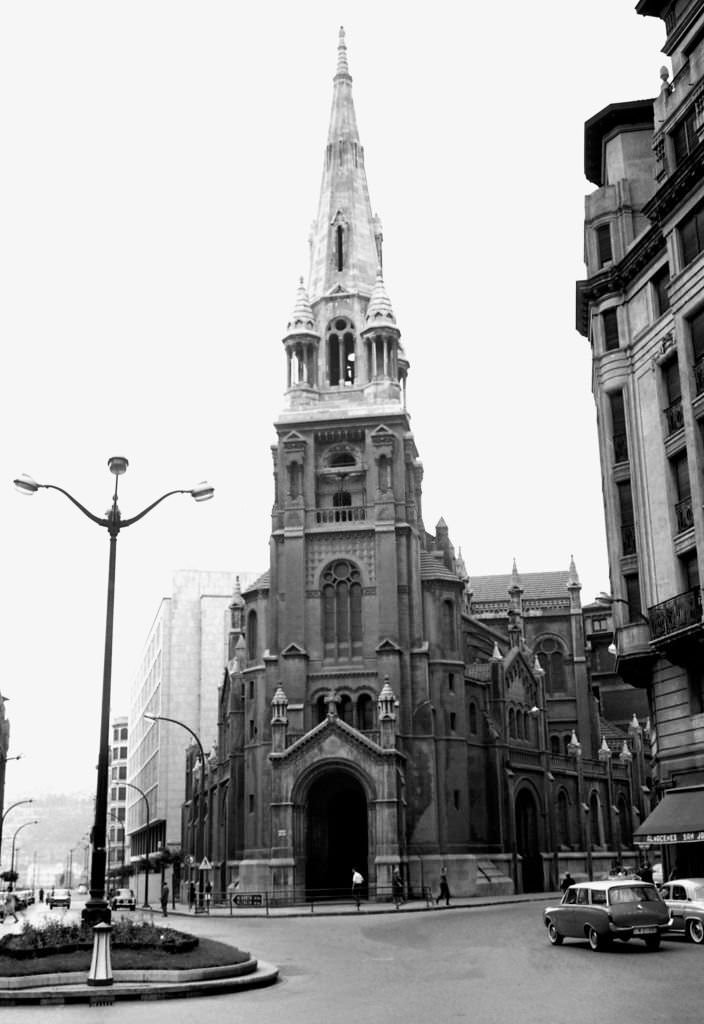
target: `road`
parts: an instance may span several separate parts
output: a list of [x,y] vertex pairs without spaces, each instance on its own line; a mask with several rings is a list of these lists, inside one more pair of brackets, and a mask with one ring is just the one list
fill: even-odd
[[704,950],[677,939],[667,940],[659,953],[646,953],[643,943],[615,944],[611,952],[595,954],[583,943],[568,940],[562,947],[550,947],[541,920],[542,902],[483,908],[444,908],[427,912],[365,916],[281,918],[170,918],[168,924],[235,944],[280,967],[282,982],[270,988],[216,997],[144,1003],[123,1003],[108,1007],[16,1007],[2,1011],[0,1021],[27,1022],[41,1020],[63,1024],[127,1021],[131,1024],[179,1024],[222,1019],[247,1024],[450,1024],[463,1021],[490,1024],[514,1020],[524,1024],[592,1024],[596,1021],[647,1024],[675,1020],[680,1024],[700,1024],[702,1017],[700,981]]

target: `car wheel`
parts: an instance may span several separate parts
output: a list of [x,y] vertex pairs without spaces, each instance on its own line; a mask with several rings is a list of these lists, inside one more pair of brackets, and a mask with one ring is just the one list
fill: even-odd
[[602,951],[606,945],[606,941],[604,937],[599,935],[599,933],[592,927],[590,927],[587,932],[587,938],[591,951]]
[[661,940],[661,936],[659,935],[649,936],[645,939],[645,945],[647,950],[652,952],[660,950]]
[[704,941],[704,923],[699,919],[691,919],[687,921],[686,928],[686,936],[688,940],[696,944],[702,944]]
[[556,945],[562,945],[564,937],[560,934],[555,925],[552,921],[549,921],[547,927],[548,937],[551,944]]

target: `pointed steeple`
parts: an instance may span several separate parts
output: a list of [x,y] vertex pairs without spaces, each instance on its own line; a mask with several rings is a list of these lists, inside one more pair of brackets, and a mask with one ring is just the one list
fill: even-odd
[[373,327],[379,325],[396,328],[396,322],[391,303],[385,288],[381,266],[377,266],[376,279],[366,314],[366,321],[367,327]]
[[333,97],[324,162],[318,211],[312,232],[309,292],[313,305],[325,295],[335,293],[372,294],[379,257],[377,245],[378,224],[372,213],[364,165],[364,152],[360,142],[352,94],[352,79],[349,69],[344,29],[340,28],[338,43],[337,70],[333,80]]
[[315,320],[303,277],[300,277],[293,311],[287,325],[286,339],[295,335],[317,336],[315,332]]

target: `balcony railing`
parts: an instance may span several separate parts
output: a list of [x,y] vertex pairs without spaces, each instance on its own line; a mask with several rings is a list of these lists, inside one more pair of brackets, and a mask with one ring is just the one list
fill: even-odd
[[702,614],[701,589],[697,586],[685,592],[649,608],[652,640],[662,639],[687,629],[701,624]]
[[699,395],[704,392],[704,357],[695,363],[693,369],[696,388],[696,394]]
[[636,554],[637,550],[636,541],[636,533],[634,524],[625,524],[621,526],[622,552],[623,556]]
[[684,424],[682,403],[681,398],[674,402],[664,410],[667,427],[667,437],[682,429]]
[[626,433],[614,433],[613,438],[614,460],[616,464],[621,463],[628,462],[629,458],[628,451],[627,437]]
[[324,508],[315,509],[316,523],[321,524],[347,523],[363,521],[366,519],[366,511],[364,506],[340,506],[342,507]]
[[681,533],[693,527],[694,523],[693,516],[692,500],[691,495],[676,503],[675,508],[677,527],[677,532]]

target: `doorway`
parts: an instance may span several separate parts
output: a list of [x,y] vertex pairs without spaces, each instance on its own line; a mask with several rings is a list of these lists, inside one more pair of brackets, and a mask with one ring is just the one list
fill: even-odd
[[517,852],[521,858],[522,866],[522,892],[544,892],[543,865],[540,850],[538,828],[538,812],[534,796],[529,790],[524,788],[518,794],[515,807]]
[[367,801],[362,786],[352,774],[343,770],[331,770],[312,783],[308,793],[306,813],[306,896],[310,899],[329,899],[350,894],[353,868],[359,871],[365,879],[363,890],[367,892],[368,872],[368,840]]

